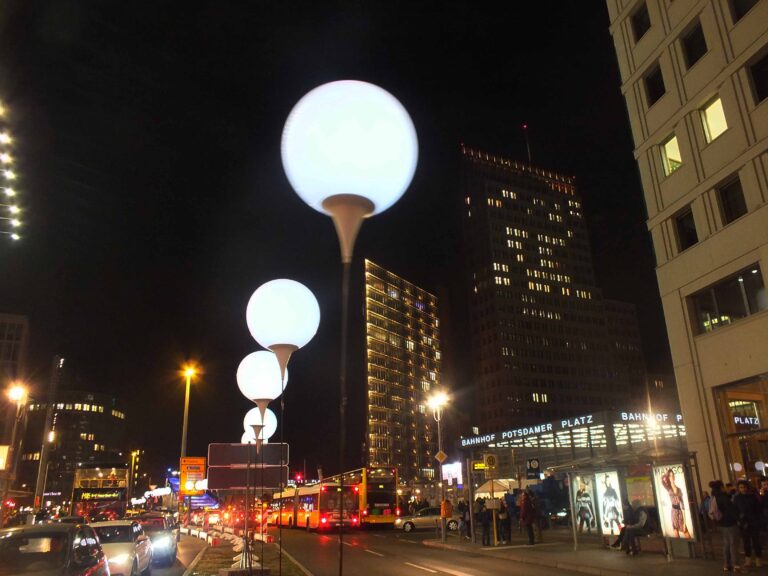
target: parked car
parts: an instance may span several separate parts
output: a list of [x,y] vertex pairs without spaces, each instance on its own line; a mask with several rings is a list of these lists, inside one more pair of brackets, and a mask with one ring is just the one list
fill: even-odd
[[[440,525],[440,507],[430,507],[419,510],[411,516],[398,517],[395,521],[395,528],[401,529],[406,532],[421,528],[434,528]],[[448,530],[454,531],[458,530],[459,524],[459,516],[456,514],[446,521]]]
[[0,531],[0,575],[5,576],[33,573],[43,576],[110,576],[109,566],[103,549],[93,529],[89,525],[65,524],[25,525]]
[[153,558],[157,563],[161,561],[167,565],[173,565],[176,559],[179,536],[178,526],[172,516],[161,513],[144,513],[135,518],[141,525],[144,531],[150,538],[152,544]]
[[117,520],[115,521],[97,522],[90,525],[95,531],[100,541],[109,563],[109,570],[112,576],[137,576],[140,572],[146,576],[150,576],[152,564],[152,543],[137,521],[129,520]]

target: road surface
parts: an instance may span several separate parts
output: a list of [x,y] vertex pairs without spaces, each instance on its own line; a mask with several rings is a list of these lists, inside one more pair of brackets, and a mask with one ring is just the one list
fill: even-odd
[[[423,545],[420,541],[434,537],[433,532],[419,532],[408,534],[392,531],[367,531],[344,535],[344,573],[351,575],[378,576],[425,576],[432,574],[439,576],[483,576],[514,575],[527,576],[532,573],[532,565],[511,562],[490,550],[486,552],[478,551],[462,552],[431,548]],[[309,533],[305,531],[283,529],[284,549],[308,569],[315,576],[336,576],[338,572],[338,538],[336,533]],[[547,572],[553,574],[574,575],[578,573],[547,568]]]
[[191,536],[182,535],[179,543],[176,562],[172,566],[168,567],[161,565],[154,565],[152,571],[153,576],[181,576],[200,551],[205,546],[205,541]]

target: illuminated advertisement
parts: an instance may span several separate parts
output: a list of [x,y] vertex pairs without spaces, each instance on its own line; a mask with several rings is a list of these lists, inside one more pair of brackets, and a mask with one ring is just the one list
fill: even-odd
[[73,499],[75,502],[98,501],[121,501],[125,499],[126,489],[100,488],[92,488],[88,489],[78,488],[74,490]]
[[595,487],[595,477],[591,475],[574,476],[572,488],[573,509],[575,512],[575,516],[579,533],[586,532],[591,533],[592,529],[597,528],[596,503],[594,487]]
[[623,517],[622,502],[618,479],[618,475],[616,471],[609,471],[595,474],[595,489],[597,496],[597,506],[599,513],[601,535],[618,535],[624,522]]
[[442,480],[451,485],[455,482],[458,485],[463,485],[462,468],[461,462],[456,462],[452,463],[446,463],[442,465]]
[[665,537],[691,540],[695,538],[695,533],[689,506],[688,492],[683,465],[674,463],[673,465],[657,466],[653,468],[654,483],[658,496],[658,509],[662,532]]

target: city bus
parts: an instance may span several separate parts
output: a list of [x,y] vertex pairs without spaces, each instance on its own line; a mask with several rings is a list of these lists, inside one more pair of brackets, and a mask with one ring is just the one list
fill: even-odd
[[[344,485],[351,485],[357,488],[359,499],[359,506],[358,511],[361,527],[374,526],[394,527],[395,518],[401,514],[398,502],[398,481],[396,468],[362,468],[344,473]],[[339,476],[327,478],[329,482],[339,483]]]
[[308,530],[318,530],[334,528],[342,525],[346,527],[355,527],[359,526],[357,489],[355,485],[344,486],[343,515],[340,509],[342,488],[337,484],[323,482],[309,486],[288,487],[282,492],[274,494],[271,505],[272,514],[269,520],[270,524],[282,526],[304,528]]

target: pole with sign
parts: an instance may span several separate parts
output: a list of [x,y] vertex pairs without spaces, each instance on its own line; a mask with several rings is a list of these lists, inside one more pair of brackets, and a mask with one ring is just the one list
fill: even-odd
[[187,503],[186,525],[188,525],[191,517],[191,500],[192,496],[201,496],[205,491],[199,489],[199,482],[202,482],[206,476],[206,459],[203,457],[182,457],[180,460],[180,468],[179,497],[186,499]]

